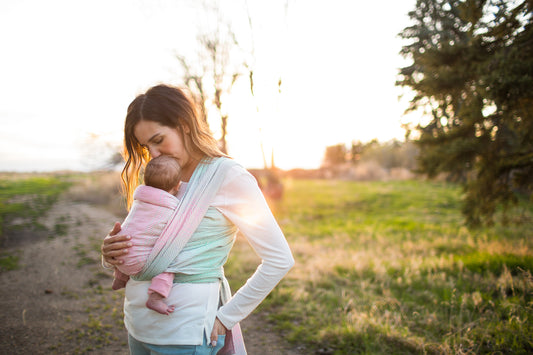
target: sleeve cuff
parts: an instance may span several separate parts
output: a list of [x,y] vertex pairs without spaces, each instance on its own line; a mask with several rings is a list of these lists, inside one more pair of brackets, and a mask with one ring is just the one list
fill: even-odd
[[219,309],[216,316],[220,321],[226,328],[227,330],[231,330],[238,322],[232,321],[223,315]]

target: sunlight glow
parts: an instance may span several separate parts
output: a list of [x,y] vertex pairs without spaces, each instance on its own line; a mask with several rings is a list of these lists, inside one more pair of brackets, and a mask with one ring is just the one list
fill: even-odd
[[[158,83],[181,84],[181,75],[175,55],[194,48],[197,25],[205,21],[201,9],[193,1],[112,1],[77,2],[62,0],[41,1],[31,0],[21,2],[10,0],[0,4],[0,32],[12,34],[3,38],[3,56],[0,68],[0,123],[0,171],[12,170],[19,171],[69,169],[89,170],[83,154],[87,137],[93,134],[108,137],[112,146],[121,146],[123,121],[128,104],[137,94]],[[405,103],[398,102],[399,89],[394,86],[398,67],[404,64],[398,54],[402,44],[396,36],[408,23],[406,14],[414,5],[414,0],[406,0],[390,3],[386,8],[374,2],[354,2],[288,1],[263,2],[247,1],[253,22],[252,37],[242,3],[220,1],[227,15],[232,17],[235,30],[244,47],[254,43],[256,83],[256,96],[251,96],[246,76],[238,80],[227,102],[229,118],[227,140],[230,154],[247,167],[263,167],[261,144],[269,165],[273,151],[277,167],[285,168],[319,168],[326,146],[354,141],[402,139],[404,134],[401,124]],[[211,127],[218,139],[221,124],[214,115],[210,120]],[[281,77],[281,94],[276,83]]]

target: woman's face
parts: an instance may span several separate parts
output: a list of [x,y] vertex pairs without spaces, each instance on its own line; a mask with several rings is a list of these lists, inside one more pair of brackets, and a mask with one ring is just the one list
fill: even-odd
[[151,158],[155,158],[161,155],[166,155],[171,156],[177,159],[185,175],[191,162],[191,158],[185,147],[182,137],[179,133],[177,128],[173,128],[165,126],[153,121],[141,120],[134,126],[134,135],[138,142],[149,151]]

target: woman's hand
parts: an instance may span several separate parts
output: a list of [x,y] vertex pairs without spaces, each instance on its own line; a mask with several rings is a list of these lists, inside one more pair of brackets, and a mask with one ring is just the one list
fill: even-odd
[[101,247],[101,251],[103,258],[104,262],[113,266],[119,265],[124,262],[121,260],[117,260],[116,257],[128,253],[128,248],[132,246],[130,241],[131,237],[124,235],[118,235],[121,229],[121,224],[118,222],[116,222],[113,228],[105,238]]
[[220,335],[226,335],[227,330],[226,328],[217,317],[215,321],[211,335],[210,340],[211,340],[211,344],[213,347],[216,346],[219,334]]

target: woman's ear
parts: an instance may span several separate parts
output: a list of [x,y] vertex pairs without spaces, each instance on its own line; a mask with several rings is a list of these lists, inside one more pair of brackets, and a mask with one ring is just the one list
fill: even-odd
[[187,124],[183,124],[182,127],[183,133],[188,135],[189,133],[190,135],[190,129],[188,125]]

